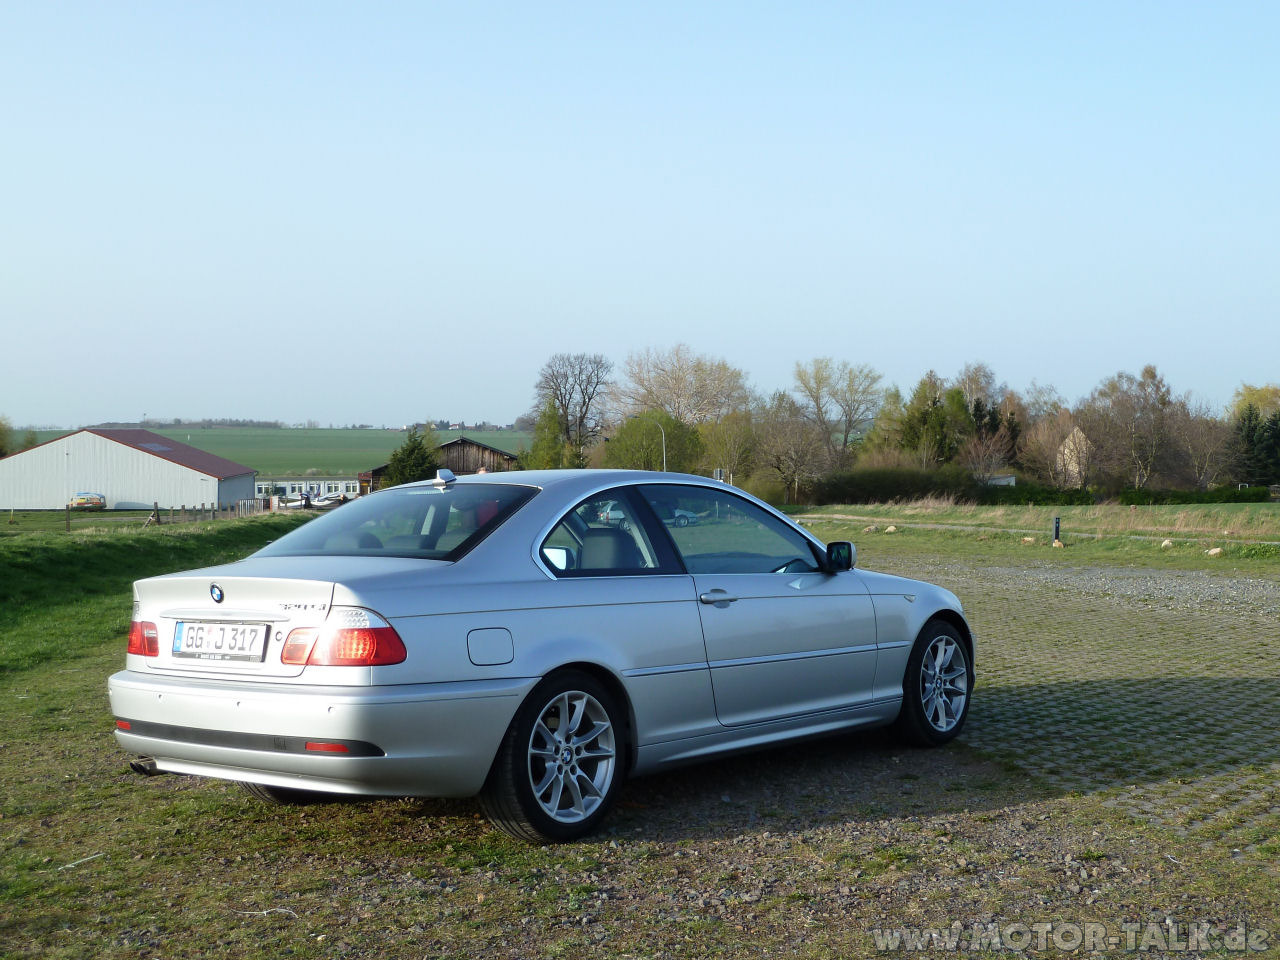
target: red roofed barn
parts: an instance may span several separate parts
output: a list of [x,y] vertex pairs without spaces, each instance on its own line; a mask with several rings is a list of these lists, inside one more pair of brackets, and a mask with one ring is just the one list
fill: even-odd
[[223,508],[255,497],[255,473],[251,468],[143,429],[87,428],[0,460],[0,509],[60,509],[79,491],[104,494],[108,509],[145,509],[157,502],[161,508],[214,504]]

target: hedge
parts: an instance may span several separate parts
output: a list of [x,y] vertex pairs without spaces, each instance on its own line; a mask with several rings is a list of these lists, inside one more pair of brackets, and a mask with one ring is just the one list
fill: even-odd
[[[1091,505],[1103,498],[1093,491],[1075,489],[1058,489],[1020,480],[1016,487],[979,485],[967,472],[955,467],[946,466],[935,471],[894,468],[855,470],[831,474],[815,482],[810,490],[814,505],[838,503],[881,503],[939,496],[982,505]],[[1126,489],[1116,494],[1115,499],[1124,505],[1195,504],[1268,501],[1269,488],[1224,486],[1208,491]]]
[[1176,505],[1267,502],[1271,493],[1266,486],[1256,486],[1239,489],[1233,486],[1223,486],[1211,490],[1203,491],[1132,489],[1122,490],[1117,497],[1120,503],[1136,505]]

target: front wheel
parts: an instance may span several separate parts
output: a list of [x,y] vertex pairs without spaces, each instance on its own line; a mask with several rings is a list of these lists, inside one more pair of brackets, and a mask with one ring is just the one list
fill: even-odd
[[533,690],[513,719],[479,799],[481,809],[496,826],[514,837],[536,843],[572,841],[595,830],[612,805],[622,778],[625,737],[620,710],[609,691],[591,675],[573,669],[549,676]]
[[940,746],[958,735],[967,717],[973,685],[973,670],[968,650],[957,629],[946,621],[930,620],[918,637],[909,658],[903,684],[903,702],[896,726],[905,739],[922,746]]

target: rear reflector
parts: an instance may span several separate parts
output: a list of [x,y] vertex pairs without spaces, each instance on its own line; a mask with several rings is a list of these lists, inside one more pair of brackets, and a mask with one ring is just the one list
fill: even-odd
[[337,753],[349,753],[349,749],[347,745],[340,743],[322,742],[306,741],[304,750],[312,752]]
[[130,722],[126,720],[116,720],[116,728],[125,731],[131,730],[132,726]]
[[155,657],[159,654],[158,631],[155,623],[133,620],[130,625],[127,653],[150,657]]

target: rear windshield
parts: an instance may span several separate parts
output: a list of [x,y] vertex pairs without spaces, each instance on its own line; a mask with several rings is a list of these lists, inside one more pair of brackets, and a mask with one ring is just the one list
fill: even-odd
[[361,498],[341,506],[295,530],[257,552],[256,556],[373,555],[457,561],[535,494],[537,488],[507,484],[460,484],[442,489],[431,486],[411,486],[394,488]]

